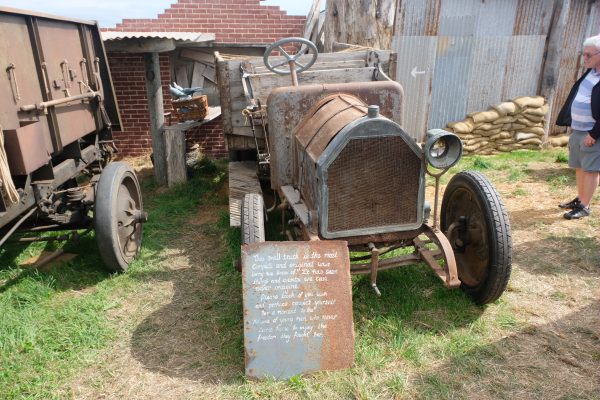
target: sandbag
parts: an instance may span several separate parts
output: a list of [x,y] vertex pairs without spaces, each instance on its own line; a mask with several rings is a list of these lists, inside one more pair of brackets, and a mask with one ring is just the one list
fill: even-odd
[[538,135],[534,134],[536,133],[521,132],[517,132],[515,135],[515,139],[518,141],[535,138],[539,140]]
[[538,108],[543,106],[545,102],[544,98],[540,96],[528,97],[530,96],[521,96],[513,100],[514,103],[522,109],[527,107]]
[[567,135],[562,135],[560,136],[555,136],[550,138],[549,140],[550,144],[554,147],[563,147],[567,145],[569,141],[569,136]]
[[518,107],[517,106],[514,102],[510,101],[508,102],[504,102],[497,105],[492,106],[493,109],[498,112],[498,113],[501,117],[505,117],[508,114],[514,113],[518,111]]
[[502,124],[511,123],[516,121],[516,117],[514,116],[502,116],[494,121],[494,124]]
[[[482,137],[480,136],[473,139],[465,141],[463,141],[463,145],[466,146],[472,146],[479,143],[483,142],[485,139]],[[487,144],[487,141],[486,142]]]
[[489,140],[508,139],[512,138],[512,134],[510,132],[506,131],[502,131],[490,137],[489,136]]
[[464,150],[471,152],[483,147],[488,144],[488,141],[481,141],[476,144],[468,146],[464,146]]
[[541,107],[537,108],[527,108],[521,112],[524,114],[530,116],[540,116],[542,117],[546,115],[548,111],[548,106],[549,105],[545,104]]
[[472,118],[473,122],[476,124],[484,122],[491,122],[500,117],[499,113],[495,110],[491,110],[487,111],[482,111],[468,114],[468,116]]
[[540,146],[542,143],[541,139],[537,138],[530,138],[532,139],[528,139],[519,141],[520,144],[527,145],[536,145]]
[[502,124],[488,123],[482,123],[478,124],[475,124],[474,131],[479,130],[483,130],[487,131],[500,128],[502,127]]
[[496,140],[496,143],[499,144],[508,144],[515,143],[514,139],[512,138],[506,138],[504,139],[500,139]]
[[529,127],[521,129],[522,132],[533,133],[539,136],[543,136],[544,134],[544,128],[540,126],[532,126],[534,127]]
[[535,126],[536,122],[540,122],[538,121],[533,121],[528,119],[528,118],[521,117],[517,119],[517,123],[523,125],[527,126],[525,127],[530,127]]
[[501,128],[497,128],[488,131],[482,130],[483,131],[477,130],[473,131],[474,134],[480,135],[484,137],[489,137],[501,132]]
[[544,117],[542,116],[538,116],[522,114],[521,115],[518,119],[517,117],[517,121],[518,123],[520,119],[523,119],[528,121],[533,124],[541,123],[544,119]]
[[447,127],[451,129],[456,133],[469,133],[473,130],[474,126],[473,120],[470,118],[466,118],[465,120],[456,122],[451,122],[447,124]]

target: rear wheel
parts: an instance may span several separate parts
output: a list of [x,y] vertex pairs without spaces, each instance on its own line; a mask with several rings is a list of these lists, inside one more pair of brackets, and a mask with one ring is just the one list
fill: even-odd
[[141,245],[142,237],[142,224],[146,219],[146,215],[143,211],[141,194],[139,184],[136,175],[128,164],[121,162],[113,162],[104,169],[100,177],[96,190],[96,194],[94,214],[94,223],[97,241],[101,256],[106,266],[110,271],[117,272],[125,271],[138,253]]
[[450,241],[455,255],[461,287],[478,304],[488,304],[499,298],[505,289],[510,278],[512,259],[512,243],[510,226],[508,216],[498,192],[487,178],[479,172],[467,171],[455,175],[448,184],[444,193],[441,209],[441,228]]
[[255,193],[245,194],[241,211],[242,219],[241,223],[242,231],[242,244],[260,243],[265,241],[264,210],[264,203],[262,195]]

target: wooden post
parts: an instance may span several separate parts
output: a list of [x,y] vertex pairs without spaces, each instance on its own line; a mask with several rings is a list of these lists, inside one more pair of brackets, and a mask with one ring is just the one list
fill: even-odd
[[185,131],[178,129],[164,129],[164,136],[166,160],[166,169],[167,183],[168,187],[181,183],[187,182],[186,159]]
[[548,105],[548,113],[545,118],[544,135],[544,141],[547,141],[554,126],[554,121],[556,117],[553,112],[555,108],[556,87],[560,71],[561,52],[564,34],[570,7],[570,0],[555,0],[552,20],[546,46],[546,55],[543,66],[540,87],[540,95],[546,98]]
[[151,131],[154,165],[154,173],[156,182],[159,186],[163,186],[167,185],[165,144],[163,136],[164,118],[164,112],[163,99],[158,51],[149,53],[144,53],[145,77],[149,111],[150,117],[150,127]]

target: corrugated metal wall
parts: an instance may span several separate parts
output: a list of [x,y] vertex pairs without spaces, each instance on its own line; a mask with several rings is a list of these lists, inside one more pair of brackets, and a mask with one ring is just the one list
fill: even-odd
[[[555,10],[562,5],[559,0],[399,0],[392,49],[398,53],[397,80],[404,86],[406,98],[405,119],[404,129],[417,139],[422,139],[427,129],[443,127],[449,122],[463,119],[470,112],[487,109],[491,105],[523,95],[535,95],[539,92],[548,34],[552,26]],[[597,33],[600,19],[599,0],[567,0],[561,3],[568,15],[567,26],[563,36],[560,73],[557,82],[557,89],[551,119],[562,104],[577,75],[581,72],[579,55],[583,38]]]

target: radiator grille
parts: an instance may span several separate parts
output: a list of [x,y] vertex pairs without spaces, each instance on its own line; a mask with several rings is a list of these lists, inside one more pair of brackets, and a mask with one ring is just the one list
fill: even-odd
[[399,136],[352,139],[328,168],[329,201],[328,208],[328,232],[338,232],[353,229],[373,228],[392,225],[415,224],[417,220],[418,201],[421,160]]

